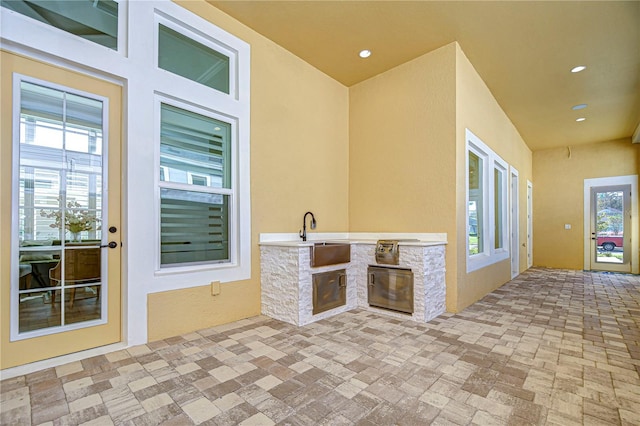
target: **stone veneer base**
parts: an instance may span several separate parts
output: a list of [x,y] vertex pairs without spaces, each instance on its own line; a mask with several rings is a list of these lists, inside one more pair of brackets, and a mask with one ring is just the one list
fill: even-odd
[[[418,322],[427,322],[445,312],[446,285],[445,280],[445,244],[413,245],[400,245],[400,265],[395,266],[411,269],[414,275],[414,311],[412,315],[368,306],[367,298],[367,269],[369,265],[382,266],[391,266],[375,264],[375,243],[351,243],[351,263],[312,268],[310,264],[310,247],[306,245],[261,245],[261,310],[262,314],[291,324],[301,326],[357,308],[364,309],[402,319],[411,319]],[[316,315],[312,315],[312,274],[346,268],[347,276],[347,299],[345,305]]]

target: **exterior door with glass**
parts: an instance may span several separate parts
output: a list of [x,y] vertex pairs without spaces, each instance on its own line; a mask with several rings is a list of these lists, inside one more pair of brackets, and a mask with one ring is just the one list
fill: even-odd
[[630,205],[631,185],[616,185],[612,186],[591,187],[591,230],[591,269],[618,272],[631,272],[630,256],[631,252],[631,230],[630,225],[631,209]]
[[2,169],[11,171],[11,179],[1,182],[3,200],[10,195],[11,203],[2,205],[2,249],[2,369],[121,341],[120,205],[121,147],[121,86],[98,79],[7,53],[2,51]]

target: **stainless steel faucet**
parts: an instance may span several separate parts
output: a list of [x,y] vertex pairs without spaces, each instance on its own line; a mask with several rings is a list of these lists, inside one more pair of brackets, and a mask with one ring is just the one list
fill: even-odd
[[315,230],[316,226],[316,221],[314,216],[312,212],[309,211],[304,214],[303,219],[303,230],[299,231],[299,235],[302,239],[303,241],[307,241],[306,228],[306,219],[307,215],[311,215],[311,219],[310,228]]

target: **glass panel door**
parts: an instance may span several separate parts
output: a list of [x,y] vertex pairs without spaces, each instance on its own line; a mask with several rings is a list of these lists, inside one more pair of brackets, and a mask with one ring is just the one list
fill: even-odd
[[0,189],[7,203],[0,204],[0,225],[2,229],[0,307],[2,332],[0,336],[0,368],[4,369],[114,343],[121,342],[121,255],[120,240],[121,182],[122,86],[4,51],[0,55],[0,80],[3,96],[0,105],[3,121],[0,127],[3,143],[0,165],[3,171],[10,171],[10,178],[0,179]]
[[592,226],[592,269],[625,272],[630,272],[629,256],[630,252],[630,206],[630,189],[629,185],[592,188],[591,205],[592,216],[591,220]]
[[105,298],[100,298],[104,284],[101,258],[102,220],[105,215],[103,199],[103,125],[104,101],[23,80],[20,84],[19,180],[18,199],[18,236],[19,248],[17,261],[19,270],[18,297],[18,334],[37,332],[41,334],[87,323],[94,324],[103,320]]

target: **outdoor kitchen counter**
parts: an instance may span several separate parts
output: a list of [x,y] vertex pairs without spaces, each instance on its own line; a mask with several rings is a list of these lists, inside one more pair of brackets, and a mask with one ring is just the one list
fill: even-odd
[[[292,247],[310,247],[317,243],[342,243],[360,245],[376,245],[378,240],[347,239],[323,239],[319,240],[309,240],[305,242],[299,241],[268,241],[259,243],[260,246],[269,246]],[[447,241],[399,241],[399,245],[404,246],[429,246],[446,245]]]
[[[301,326],[357,308],[369,310],[404,319],[412,319],[419,322],[429,321],[445,311],[445,258],[446,234],[327,234],[313,233],[308,236],[309,240],[303,243],[296,234],[260,234],[261,276],[261,311],[264,315],[296,325]],[[376,265],[375,250],[376,244],[379,239],[412,240],[399,242],[400,250],[400,265],[379,265],[389,267],[411,269],[414,275],[414,313],[410,315],[369,307],[367,299],[367,269],[369,265]],[[347,278],[346,301],[345,305],[314,315],[312,311],[312,274],[345,269]],[[351,245],[351,261],[346,263],[315,267],[311,266],[311,247],[317,242],[338,243],[347,243]]]
[[376,244],[378,240],[384,239],[391,240],[398,240],[400,245],[417,246],[447,245],[447,235],[443,233],[379,233],[375,234],[369,233],[309,233],[305,242],[301,241],[299,235],[292,233],[280,234],[260,234],[260,240],[259,245],[289,247],[307,247],[319,242],[336,243],[363,244]]

